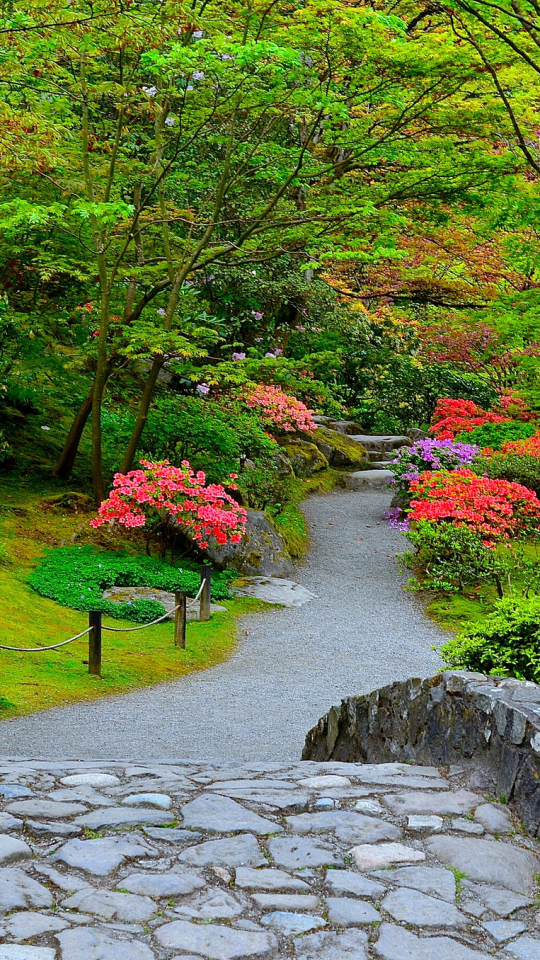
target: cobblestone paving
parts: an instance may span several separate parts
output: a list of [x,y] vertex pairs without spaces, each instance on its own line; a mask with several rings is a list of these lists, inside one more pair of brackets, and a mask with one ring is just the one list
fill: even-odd
[[540,869],[536,842],[526,837],[506,807],[487,799],[460,768],[445,770],[401,764],[371,765],[303,762],[213,764],[175,761],[143,763],[3,760],[0,767],[0,960],[232,960],[255,957],[322,960],[540,960],[540,917],[535,885]]

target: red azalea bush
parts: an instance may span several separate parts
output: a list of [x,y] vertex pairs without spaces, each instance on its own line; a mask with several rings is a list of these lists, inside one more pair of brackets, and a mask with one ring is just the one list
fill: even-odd
[[209,547],[208,538],[212,536],[218,544],[237,543],[242,539],[247,518],[247,513],[220,484],[206,485],[206,475],[201,471],[194,473],[188,461],[183,461],[182,467],[174,467],[166,460],[154,463],[142,460],[140,469],[131,471],[125,475],[119,473],[114,476],[113,488],[108,499],[101,503],[97,516],[89,523],[96,528],[107,522],[115,521],[129,528],[160,526],[169,514],[184,528],[201,549]]
[[540,431],[533,436],[522,440],[508,441],[501,447],[500,454],[507,455],[530,456],[540,458]]
[[537,414],[530,409],[526,401],[509,390],[500,393],[496,406],[496,412],[510,417],[514,420],[526,421],[536,420]]
[[430,430],[438,439],[454,439],[457,434],[471,431],[476,427],[489,423],[495,423],[508,422],[511,418],[504,415],[486,411],[471,401],[460,399],[442,398],[437,403],[433,415]]
[[535,493],[518,483],[481,477],[468,469],[449,472],[424,472],[417,480],[412,482],[410,488],[412,497],[409,521],[429,521],[435,523],[452,523],[459,527],[464,526],[481,535],[486,546],[493,546],[496,541],[528,534],[540,528],[540,501]]
[[312,433],[316,428],[316,424],[313,418],[313,411],[306,407],[304,403],[275,386],[262,384],[244,395],[244,401],[249,408],[258,411],[263,421],[269,426],[286,432],[303,431]]

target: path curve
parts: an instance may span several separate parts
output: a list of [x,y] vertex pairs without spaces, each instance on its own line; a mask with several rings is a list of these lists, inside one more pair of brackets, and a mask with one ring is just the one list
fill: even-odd
[[381,518],[390,501],[387,492],[340,492],[308,498],[304,506],[311,534],[311,550],[308,560],[298,571],[296,579],[319,597],[301,608],[272,610],[244,619],[242,640],[232,658],[222,665],[164,684],[125,695],[58,708],[0,724],[0,755],[90,758],[182,758],[283,760],[299,758],[306,733],[331,706],[347,696],[367,692],[382,685],[412,676],[426,677],[438,671],[442,663],[431,645],[441,643],[445,635],[425,617],[414,598],[403,590],[394,555],[406,549],[406,541]]

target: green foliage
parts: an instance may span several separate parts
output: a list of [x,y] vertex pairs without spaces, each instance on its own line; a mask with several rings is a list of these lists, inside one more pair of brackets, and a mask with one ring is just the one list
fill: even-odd
[[478,445],[480,449],[487,447],[498,450],[508,441],[514,441],[529,438],[537,432],[537,426],[529,422],[512,421],[497,423],[487,423],[468,432],[462,432],[455,438],[459,441]]
[[[148,557],[133,557],[107,552],[99,552],[87,547],[62,547],[51,551],[29,577],[28,584],[40,595],[51,599],[64,606],[83,611],[99,610],[112,617],[131,620],[143,624],[164,614],[164,607],[157,601],[142,599],[125,604],[102,599],[103,590],[116,586],[144,586],[169,592],[184,591],[195,597],[200,584],[200,576],[195,570],[176,568],[162,561]],[[227,584],[231,578],[231,574],[214,574],[212,580],[212,596],[214,600],[224,599],[230,596]]]
[[267,464],[257,465],[253,468],[244,470],[237,479],[238,486],[249,506],[255,509],[263,510],[271,505],[278,510],[291,499],[291,478],[282,476],[278,464],[274,461]]
[[486,475],[494,479],[502,479],[518,483],[534,491],[540,498],[540,458],[528,455],[508,454],[496,454],[492,457],[478,458],[473,469],[481,475]]
[[471,626],[442,647],[441,652],[447,663],[453,667],[536,682],[540,682],[540,597],[536,596],[529,598],[511,598],[500,601],[483,623]]
[[464,526],[459,527],[451,523],[433,523],[422,520],[406,533],[416,552],[403,555],[403,563],[419,575],[414,589],[427,589],[448,593],[454,593],[467,588],[477,589],[483,584],[495,584],[502,596],[502,583],[506,572],[516,561],[506,545],[498,550],[489,549],[483,544],[481,535]]

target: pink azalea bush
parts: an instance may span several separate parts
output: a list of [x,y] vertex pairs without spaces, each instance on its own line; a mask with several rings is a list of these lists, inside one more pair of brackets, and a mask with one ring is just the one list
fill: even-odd
[[[183,461],[181,468],[173,466],[167,461],[153,462],[141,460],[141,469],[134,470],[125,475],[119,473],[114,476],[113,488],[108,499],[101,503],[97,515],[90,523],[95,529],[113,520],[128,528],[156,527],[162,524],[167,516],[173,516],[202,550],[209,546],[209,538],[213,538],[218,544],[239,543],[243,535],[248,514],[220,484],[206,484],[206,475],[201,471],[194,473],[188,461]],[[236,479],[236,475],[231,473],[231,479]]]
[[316,430],[316,424],[313,418],[313,411],[306,407],[304,403],[292,396],[287,394],[277,386],[260,384],[254,389],[244,395],[244,402],[251,409],[258,411],[263,421],[271,427],[285,432],[304,431],[310,433]]

